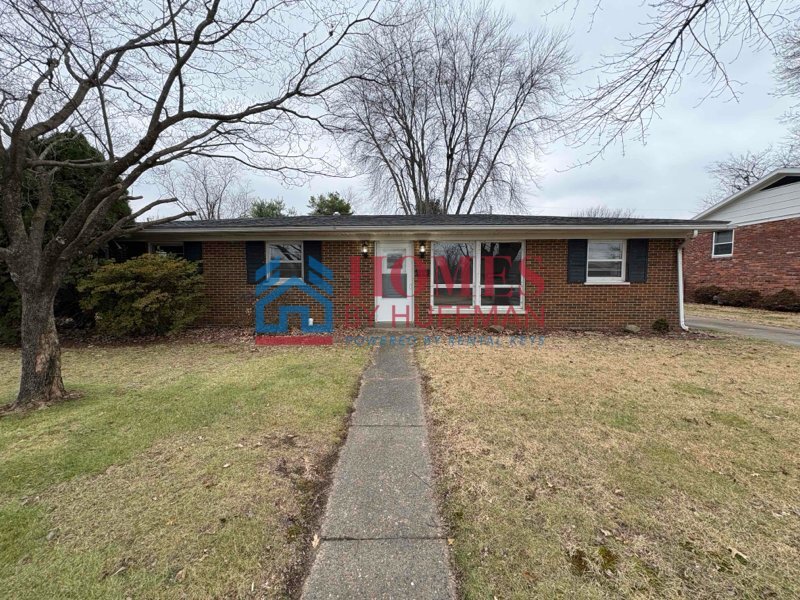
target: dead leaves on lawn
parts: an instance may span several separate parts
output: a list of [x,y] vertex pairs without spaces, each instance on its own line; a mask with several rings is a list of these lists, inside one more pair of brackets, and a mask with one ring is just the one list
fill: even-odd
[[520,348],[453,348],[446,354],[418,349],[419,361],[426,374],[428,415],[444,507],[453,535],[459,569],[470,574],[463,582],[466,595],[480,597],[487,588],[500,598],[557,595],[585,598],[588,583],[615,597],[800,597],[797,550],[800,522],[792,512],[799,489],[795,475],[800,423],[796,390],[800,389],[800,355],[797,349],[741,339],[653,339],[552,335],[536,353]]

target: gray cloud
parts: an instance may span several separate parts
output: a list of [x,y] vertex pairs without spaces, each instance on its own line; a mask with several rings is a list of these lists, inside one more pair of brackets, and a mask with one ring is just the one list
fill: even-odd
[[[725,157],[728,153],[758,150],[781,141],[787,128],[779,119],[791,107],[791,100],[774,96],[775,83],[772,74],[775,59],[769,51],[744,48],[729,71],[738,82],[739,100],[734,102],[729,95],[699,101],[708,92],[701,78],[685,77],[680,92],[670,98],[649,127],[646,143],[632,142],[610,148],[602,157],[585,166],[569,168],[587,159],[592,148],[568,148],[558,143],[537,163],[540,188],[532,186],[527,203],[529,212],[536,214],[568,214],[577,209],[598,204],[635,209],[640,216],[689,217],[698,211],[700,201],[712,188],[705,170],[708,163]],[[542,4],[523,0],[500,2],[514,18],[515,26],[522,30],[543,25],[569,31],[579,66],[585,68],[595,63],[601,51],[610,52],[618,47],[615,39],[639,28],[647,8],[640,3],[605,1],[590,31],[588,13],[593,2],[579,6],[573,21],[571,6],[544,19]],[[335,190],[358,189],[360,180],[316,177],[301,187],[287,188],[267,176],[252,176],[255,191],[262,197],[282,197],[301,214],[305,213],[309,195]],[[142,184],[137,191],[153,198],[157,191]],[[357,212],[372,212],[368,197]]]

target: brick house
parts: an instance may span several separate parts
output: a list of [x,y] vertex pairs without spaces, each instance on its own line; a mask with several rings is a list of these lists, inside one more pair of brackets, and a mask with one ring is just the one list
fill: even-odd
[[[495,324],[517,330],[564,329],[616,329],[632,323],[648,330],[657,319],[665,319],[674,330],[682,325],[680,247],[693,231],[720,229],[725,223],[658,219],[630,219],[489,215],[427,215],[423,216],[337,215],[210,221],[179,221],[149,227],[125,244],[128,257],[148,251],[177,254],[201,262],[207,293],[206,325],[253,326],[257,318],[273,324],[285,319],[290,327],[305,330],[327,319],[324,303],[300,284],[276,292],[258,284],[308,283],[319,288],[330,301],[332,325],[338,328],[364,327],[389,323],[422,327],[480,328]],[[259,306],[258,297],[270,302]]]
[[714,285],[724,289],[754,289],[766,295],[785,289],[800,293],[800,169],[787,168],[774,171],[747,188],[725,199],[698,215],[695,219],[728,221],[730,226],[700,233],[685,246],[684,271],[687,299],[691,300],[697,287]]

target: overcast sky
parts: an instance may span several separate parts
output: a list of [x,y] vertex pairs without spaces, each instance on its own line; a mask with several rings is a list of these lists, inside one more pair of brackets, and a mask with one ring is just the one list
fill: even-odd
[[[635,209],[636,215],[644,217],[687,218],[699,212],[699,202],[714,186],[706,172],[706,165],[733,152],[756,151],[781,141],[787,128],[779,120],[792,104],[789,99],[775,96],[774,58],[769,51],[744,48],[728,71],[740,83],[738,103],[727,96],[699,101],[709,91],[701,79],[685,78],[680,92],[669,99],[649,128],[646,144],[634,142],[608,150],[604,156],[585,166],[569,168],[587,157],[591,149],[574,149],[557,145],[535,165],[540,175],[538,188],[532,187],[527,197],[527,209],[533,215],[567,215],[578,209],[599,204]],[[571,34],[571,46],[580,68],[595,64],[600,54],[618,48],[615,38],[637,30],[645,17],[646,4],[627,0],[605,0],[590,31],[588,12],[595,1],[580,5],[574,17],[571,6],[557,13],[544,17],[550,1],[498,0],[520,29],[545,26],[564,29]],[[360,192],[359,179],[314,178],[303,187],[285,187],[275,180],[255,174],[249,176],[256,194],[263,198],[282,198],[300,214],[306,214],[308,196],[335,190]],[[158,193],[150,186],[140,185],[134,191],[151,199]],[[360,215],[375,212],[366,198],[355,208]]]

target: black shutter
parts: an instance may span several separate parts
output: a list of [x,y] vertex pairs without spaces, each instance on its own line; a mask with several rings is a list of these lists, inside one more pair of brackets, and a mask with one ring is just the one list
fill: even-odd
[[247,283],[252,284],[256,284],[256,274],[259,268],[266,264],[266,249],[264,241],[246,241],[246,259]]
[[649,239],[628,239],[627,244],[626,275],[626,281],[631,282],[646,282],[647,278],[648,260],[648,253]]
[[588,241],[585,239],[570,239],[568,242],[568,248],[567,269],[568,267],[567,279],[568,283],[584,283],[586,280],[587,258],[587,253]]
[[131,259],[148,253],[148,243],[139,241],[119,240],[110,242],[108,249],[109,257],[113,259],[117,262],[124,262]]
[[197,266],[199,273],[202,273],[203,268],[202,263],[202,242],[198,241],[188,241],[183,243],[184,251],[184,258],[191,262],[199,263]]
[[304,278],[305,282],[309,282],[309,276],[310,270],[308,264],[309,257],[312,257],[321,263],[322,261],[322,241],[304,241],[303,244]]

